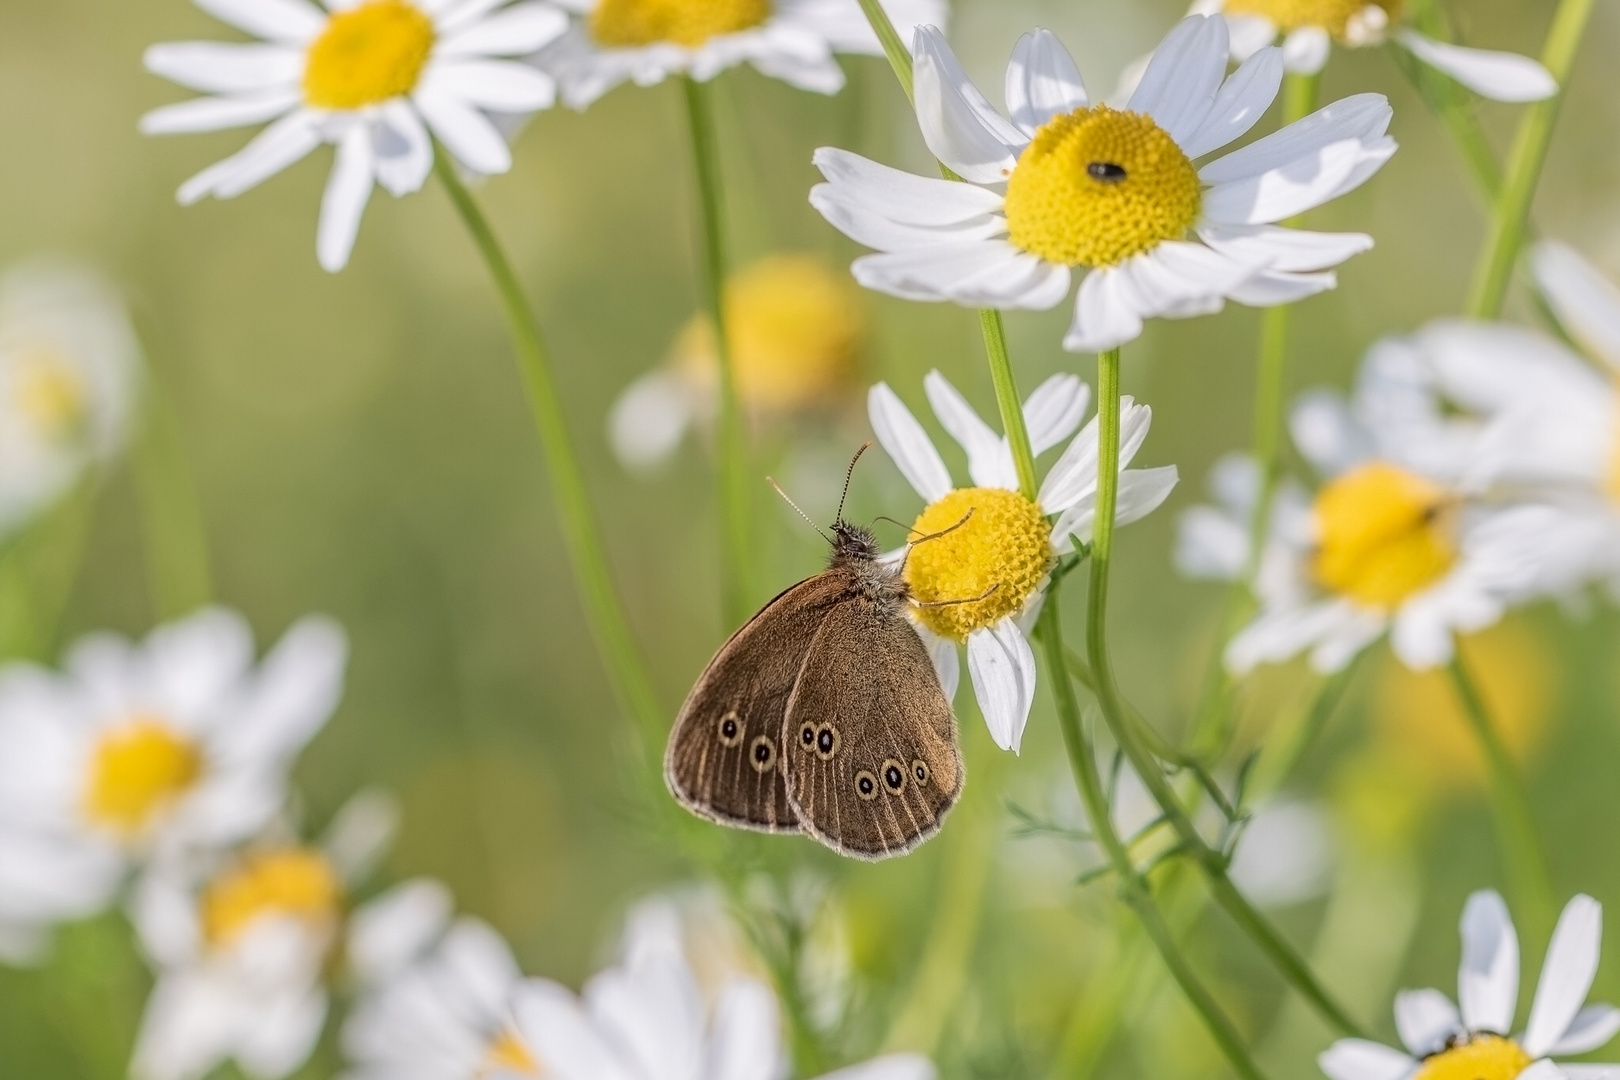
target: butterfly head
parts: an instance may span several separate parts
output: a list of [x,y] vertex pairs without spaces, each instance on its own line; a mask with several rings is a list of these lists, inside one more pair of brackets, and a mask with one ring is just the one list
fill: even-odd
[[852,524],[840,518],[832,527],[834,552],[833,559],[834,564],[854,562],[873,562],[880,556],[881,550],[874,532],[868,528]]

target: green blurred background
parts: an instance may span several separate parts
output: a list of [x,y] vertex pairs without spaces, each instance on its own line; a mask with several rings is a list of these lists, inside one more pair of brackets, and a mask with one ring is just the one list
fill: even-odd
[[[6,0],[0,7],[0,264],[47,250],[92,259],[121,282],[197,481],[219,599],[246,612],[265,646],[302,612],[327,611],[348,627],[353,647],[346,701],[303,759],[297,776],[308,819],[319,825],[362,785],[397,792],[405,811],[389,874],[434,874],[509,937],[528,971],[576,984],[601,962],[630,901],[693,874],[663,823],[662,794],[641,790],[622,722],[585,633],[496,301],[476,254],[436,184],[404,200],[375,195],[350,268],[329,277],[314,262],[315,216],[331,153],[325,150],[239,199],[180,209],[172,194],[182,179],[241,145],[244,132],[150,140],[135,132],[140,113],[182,94],[140,68],[142,48],[156,41],[232,36],[182,0]],[[678,86],[617,90],[584,115],[560,109],[533,118],[517,140],[515,169],[477,191],[536,301],[626,603],[670,713],[727,628],[720,624],[713,491],[701,441],[653,476],[629,476],[608,454],[603,418],[620,389],[657,363],[696,303],[689,157]],[[1043,697],[1018,760],[996,760],[965,690],[960,699],[976,811],[995,849],[964,988],[938,1048],[947,1076],[1039,1076],[1087,1018],[1121,1016],[1099,1066],[1110,1075],[1221,1075],[1219,1055],[1171,992],[1096,1000],[1092,980],[1123,917],[1108,883],[1075,889],[1076,852],[1059,842],[1016,838],[1004,799],[1044,810],[1063,781],[1059,738]],[[1456,756],[1416,740],[1369,752],[1392,694],[1381,651],[1290,790],[1331,801],[1341,837],[1336,893],[1278,914],[1359,1012],[1389,1036],[1388,999],[1395,985],[1453,985],[1457,916],[1467,891],[1502,882],[1483,801]],[[1168,572],[1176,511],[1198,499],[1209,463],[1247,442],[1256,314],[1240,307],[1217,317],[1155,325],[1126,352],[1126,389],[1155,407],[1155,429],[1138,463],[1179,465],[1184,482],[1166,509],[1126,533],[1113,616],[1123,685],[1172,734],[1195,696],[1222,593]],[[1379,88],[1394,99],[1400,154],[1370,184],[1313,216],[1313,226],[1371,231],[1379,246],[1341,270],[1341,288],[1296,310],[1293,385],[1346,384],[1371,340],[1459,309],[1482,230],[1481,205],[1453,148],[1383,50],[1334,54],[1323,95]],[[1517,614],[1496,649],[1543,734],[1527,768],[1559,891],[1620,899],[1613,823],[1620,814],[1620,614],[1546,609]],[[814,147],[838,144],[923,171],[927,162],[898,90],[881,60],[852,59],[845,93],[825,100],[738,69],[717,82],[734,263],[775,250],[819,251],[840,265],[856,252],[806,205]],[[65,933],[55,968],[0,972],[0,1077],[33,1079],[119,1076],[146,978],[113,918]],[[840,888],[871,1032],[905,999],[957,846],[950,830],[913,856],[876,867],[843,862],[801,839],[746,843],[736,849],[774,868],[810,867]],[[1598,4],[1536,206],[1536,223],[1620,276],[1620,7]],[[957,0],[952,38],[980,83],[994,88],[1015,38],[1034,24],[1056,29],[1101,91],[1183,11],[1162,0]],[[817,568],[822,544],[770,495],[762,476],[774,468],[815,518],[830,517],[843,462],[867,432],[857,396],[844,420],[777,432],[756,446],[757,512],[771,591]],[[52,650],[95,627],[142,635],[158,618],[148,592],[136,487],[126,465],[98,485],[84,558]],[[972,312],[863,296],[872,327],[864,364],[921,411],[921,375],[938,366],[989,416],[994,410]],[[1306,1076],[1328,1033],[1283,1001],[1276,979],[1221,918],[1204,915],[1191,937],[1196,957],[1279,1075]],[[1473,0],[1453,11],[1466,41],[1536,53],[1550,3]],[[1021,385],[1069,369],[1094,382],[1087,360],[1060,352],[1064,311],[1008,319]],[[913,516],[916,499],[880,455],[856,476],[852,517]],[[1263,677],[1244,702],[1255,723],[1299,700],[1310,680],[1289,668]],[[1611,939],[1595,997],[1620,997],[1620,948]],[[1486,105],[1479,112],[1499,148],[1510,138],[1516,109]],[[333,1072],[330,1046],[306,1075]],[[1527,975],[1545,943],[1526,941]]]

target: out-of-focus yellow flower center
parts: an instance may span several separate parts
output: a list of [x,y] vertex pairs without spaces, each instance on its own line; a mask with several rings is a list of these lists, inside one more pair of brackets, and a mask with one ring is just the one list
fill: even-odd
[[340,881],[325,855],[307,848],[291,848],[250,853],[233,869],[210,882],[201,899],[201,916],[205,940],[213,946],[228,946],[262,916],[279,915],[299,919],[317,926],[336,923],[342,896]]
[[[1609,494],[1615,502],[1620,503],[1620,408],[1616,408],[1616,415],[1612,430],[1613,441],[1610,453],[1611,457],[1607,481],[1607,489]],[[1616,386],[1616,405],[1620,407],[1620,386]]]
[[[994,488],[957,489],[926,508],[913,524],[913,536],[935,534],[956,526],[972,511],[965,523],[942,537],[915,544],[906,561],[905,578],[915,598],[922,603],[969,600],[973,601],[918,609],[918,618],[935,633],[958,641],[1021,610],[1047,572],[1051,558],[1051,526],[1038,505],[1013,492]],[[995,590],[981,600],[973,600],[994,586]]]
[[1223,11],[1232,15],[1259,15],[1271,20],[1283,33],[1304,27],[1320,27],[1342,41],[1353,19],[1369,7],[1382,8],[1392,23],[1399,16],[1403,0],[1226,0]]
[[1198,217],[1202,188],[1194,166],[1174,140],[1147,115],[1097,105],[1056,117],[1038,130],[1008,179],[1005,206],[1011,243],[1048,261],[1069,265],[1110,266],[1186,234]]
[[588,18],[591,34],[599,44],[610,47],[633,48],[663,43],[672,43],[694,49],[715,37],[747,30],[765,22],[772,12],[772,0],[601,0]]
[[504,1073],[515,1073],[538,1077],[544,1075],[544,1071],[523,1043],[514,1032],[509,1030],[502,1033],[490,1046],[484,1062],[479,1072],[480,1077]]
[[1412,1080],[1515,1080],[1532,1062],[1531,1058],[1515,1041],[1496,1035],[1485,1034],[1474,1036],[1466,1042],[1428,1058],[1414,1076]]
[[318,109],[351,110],[377,104],[413,91],[434,47],[436,35],[432,20],[407,0],[368,0],[358,6],[332,15],[323,31],[309,47],[303,81],[304,98],[309,105]]
[[66,435],[79,425],[84,415],[87,396],[83,379],[66,358],[50,348],[38,348],[25,351],[11,362],[14,366],[14,396],[16,407],[39,431],[51,438]]
[[1451,502],[1446,493],[1432,482],[1383,462],[1360,467],[1332,481],[1319,493],[1314,506],[1318,545],[1312,565],[1313,576],[1321,586],[1371,608],[1391,609],[1443,577],[1455,563],[1458,555],[1450,519]]
[[[859,300],[842,276],[834,274],[819,258],[800,255],[773,255],[755,263],[728,279],[724,299],[734,373],[740,398],[757,413],[779,413],[826,403],[847,387],[853,375],[865,330]],[[673,346],[671,360],[680,372],[706,391],[712,391],[717,381],[716,346],[711,320],[700,314],[686,324]]]
[[190,788],[202,773],[202,757],[194,744],[154,717],[136,717],[102,734],[93,751],[83,807],[85,814],[94,822],[126,835],[140,831],[152,818]]

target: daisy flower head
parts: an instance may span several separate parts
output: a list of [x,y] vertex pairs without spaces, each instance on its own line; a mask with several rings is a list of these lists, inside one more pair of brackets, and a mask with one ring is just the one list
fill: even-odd
[[461,166],[481,175],[507,172],[512,161],[507,142],[491,116],[527,114],[552,105],[556,88],[549,76],[512,58],[534,53],[566,30],[566,15],[540,0],[331,0],[324,9],[308,0],[196,0],[201,9],[261,40],[250,43],[185,42],[154,45],[144,56],[147,70],[209,96],[155,109],[140,120],[146,134],[191,133],[270,123],[243,150],[195,175],[179,188],[179,201],[187,206],[209,195],[224,199],[243,193],[329,142],[336,147],[335,163],[323,195],[317,238],[319,264],[332,273],[346,266],[374,185],[400,197],[420,189],[433,165],[436,138]]
[[[1034,502],[1022,495],[1008,439],[995,433],[937,370],[925,377],[924,388],[938,422],[966,450],[971,486],[958,488],[925,430],[889,385],[880,383],[869,392],[869,416],[879,442],[926,505],[912,525],[913,536],[944,534],[889,557],[904,558],[904,576],[916,603],[912,620],[929,649],[947,697],[953,698],[959,682],[958,646],[965,645],[975,694],[995,743],[1001,748],[1017,752],[1035,692],[1036,664],[1028,638],[1057,558],[1091,539],[1097,493],[1099,432],[1095,416],[1075,437],[1048,471]],[[1121,404],[1119,480],[1116,519],[1121,526],[1136,521],[1161,505],[1177,481],[1176,467],[1125,470],[1145,440],[1151,425],[1151,409],[1126,398]],[[1035,455],[1053,448],[1079,429],[1089,402],[1089,388],[1073,375],[1056,375],[1037,388],[1024,403],[1025,424]]]
[[88,636],[72,647],[60,672],[18,662],[0,669],[0,884],[0,925],[11,924],[13,936],[41,932],[53,922],[94,913],[110,902],[129,869],[178,851],[220,849],[254,835],[283,807],[292,760],[329,718],[340,696],[346,653],[344,634],[332,621],[312,617],[295,624],[260,663],[254,664],[252,634],[242,617],[218,608],[158,628],[139,645],[106,633]]
[[[728,336],[738,397],[755,425],[762,428],[793,416],[827,410],[852,392],[865,336],[865,321],[856,290],[820,258],[803,254],[775,254],[744,267],[728,278],[724,296]],[[608,422],[609,441],[620,461],[630,468],[646,468],[668,460],[690,428],[711,422],[718,407],[718,365],[714,329],[706,315],[696,314],[679,330],[665,364],[631,383],[614,403]]]
[[397,956],[411,948],[427,923],[450,905],[443,886],[427,881],[408,882],[351,913],[353,894],[389,842],[398,814],[393,800],[373,791],[350,799],[319,842],[302,841],[285,821],[277,820],[250,844],[231,852],[191,853],[158,859],[145,871],[132,896],[131,911],[141,946],[157,975],[139,1029],[130,1070],[135,1080],[198,1080],[229,1060],[258,1080],[281,1080],[305,1063],[325,1024],[329,1001],[326,983],[351,925],[368,927],[368,956]]
[[1317,74],[1326,65],[1334,44],[1352,48],[1393,43],[1423,62],[1485,98],[1514,103],[1541,100],[1557,93],[1557,83],[1541,63],[1516,53],[1465,47],[1429,38],[1404,22],[1408,5],[1402,0],[1195,0],[1193,13],[1224,16],[1230,29],[1232,58],[1239,62],[1280,40],[1287,70],[1301,74]]
[[72,485],[89,464],[112,457],[124,443],[139,381],[140,349],[122,303],[112,286],[90,270],[69,264],[38,261],[16,265],[0,276],[0,538],[18,528]]
[[1495,891],[1481,891],[1470,896],[1461,919],[1462,952],[1456,1004],[1439,990],[1402,991],[1394,1003],[1395,1020],[1404,1050],[1361,1039],[1341,1039],[1319,1057],[1320,1068],[1332,1080],[1552,1080],[1593,1080],[1613,1074],[1615,1066],[1556,1063],[1552,1056],[1578,1055],[1604,1046],[1620,1029],[1620,1011],[1609,1005],[1584,1005],[1598,966],[1602,916],[1601,904],[1581,894],[1567,904],[1552,935],[1525,1030],[1512,1035],[1519,992],[1520,962],[1518,939],[1505,903]]
[[1217,17],[1193,16],[1180,23],[1157,50],[1124,110],[1093,103],[1073,60],[1052,33],[1040,29],[1020,39],[1008,67],[1005,94],[1010,119],[997,112],[969,80],[939,30],[922,27],[914,42],[916,115],[929,150],[966,183],[907,174],[842,150],[823,147],[813,159],[827,181],[812,190],[810,201],[837,229],[879,252],[856,260],[852,270],[861,285],[902,298],[1006,309],[1050,309],[1065,301],[1076,273],[1083,273],[1065,348],[1077,352],[1105,351],[1137,338],[1146,319],[1214,314],[1229,299],[1259,307],[1291,302],[1335,286],[1332,268],[1372,245],[1367,235],[1304,232],[1275,224],[1351,191],[1373,175],[1394,152],[1387,99],[1374,93],[1349,97],[1201,167],[1193,163],[1243,136],[1263,116],[1279,89],[1283,68],[1277,49],[1262,49],[1227,78],[1227,24]]
[[[809,91],[833,95],[846,81],[835,53],[882,56],[882,49],[857,0],[554,0],[574,15],[569,32],[540,55],[539,64],[557,77],[565,102],[581,110],[625,81],[648,87],[679,73],[706,82],[727,69],[747,62],[765,75]],[[943,23],[947,13],[945,0],[880,0],[895,24],[905,30],[923,23]]]

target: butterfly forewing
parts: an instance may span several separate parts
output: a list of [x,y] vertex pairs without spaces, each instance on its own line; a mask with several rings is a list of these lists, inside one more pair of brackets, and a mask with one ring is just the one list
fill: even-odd
[[788,706],[783,734],[787,796],[804,830],[844,854],[874,860],[907,852],[937,831],[960,793],[965,773],[953,716],[921,639],[901,615],[858,597],[837,605],[821,623]]
[[666,783],[676,798],[695,813],[720,823],[773,832],[799,831],[798,818],[786,795],[781,740],[786,707],[809,647],[830,609],[848,590],[848,575],[830,571],[796,584],[768,604],[720,649],[690,693],[676,721],[665,756]]

